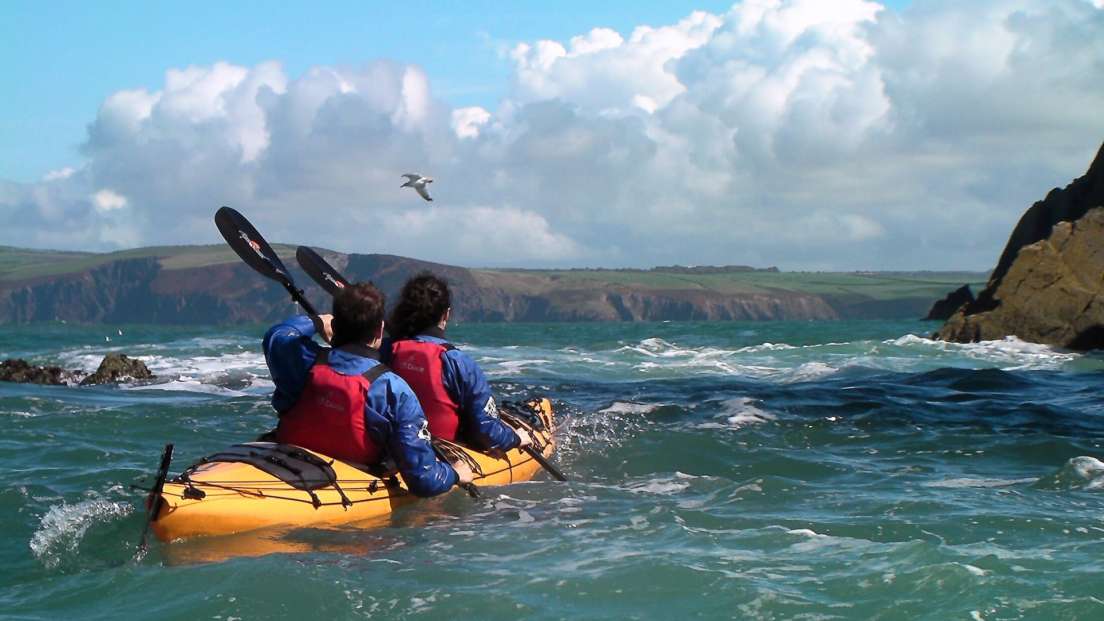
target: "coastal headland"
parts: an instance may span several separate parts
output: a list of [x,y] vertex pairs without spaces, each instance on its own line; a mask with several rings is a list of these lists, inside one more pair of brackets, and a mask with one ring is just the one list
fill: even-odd
[[[516,322],[714,320],[811,320],[920,318],[949,291],[965,284],[982,287],[990,275],[983,272],[874,272],[828,273],[785,272],[741,266],[547,270],[461,268],[390,255],[341,253],[322,249],[320,254],[352,280],[372,280],[391,298],[409,276],[426,269],[446,276],[455,288],[454,319],[463,322]],[[229,324],[275,321],[297,311],[282,287],[257,275],[224,245],[143,248],[103,254],[0,248],[0,323],[64,321],[80,323]],[[276,244],[275,248],[309,298],[328,308],[327,295],[294,265],[295,246]]]

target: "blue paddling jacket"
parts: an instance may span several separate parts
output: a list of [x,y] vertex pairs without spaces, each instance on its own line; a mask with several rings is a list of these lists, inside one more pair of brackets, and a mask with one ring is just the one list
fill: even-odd
[[[432,327],[413,337],[412,341],[435,344],[443,346],[440,383],[456,408],[462,439],[475,448],[482,450],[511,450],[520,445],[520,438],[512,429],[500,420],[491,389],[482,370],[470,356],[451,346],[440,328]],[[391,359],[395,343],[388,340],[381,349],[384,362]]]

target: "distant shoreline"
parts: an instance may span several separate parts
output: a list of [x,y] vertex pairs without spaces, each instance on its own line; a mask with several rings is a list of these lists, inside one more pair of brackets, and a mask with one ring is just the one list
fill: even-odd
[[[531,269],[519,268],[463,268],[390,255],[339,253],[322,249],[321,253],[352,280],[372,280],[392,298],[408,276],[427,269],[447,276],[455,290],[454,318],[468,322],[559,322],[698,320],[805,320],[922,318],[934,302],[965,283],[979,289],[988,279],[988,271],[784,272],[772,267],[726,266],[664,266],[648,269],[620,268]],[[225,245],[140,248],[103,254],[0,247],[0,324],[62,320],[77,323],[228,324],[272,321],[295,311],[284,290],[254,273]],[[293,245],[274,246],[310,299],[325,308],[329,299],[295,265]]]

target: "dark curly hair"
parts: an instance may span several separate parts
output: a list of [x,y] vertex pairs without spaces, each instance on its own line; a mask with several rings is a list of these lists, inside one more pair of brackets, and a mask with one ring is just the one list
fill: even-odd
[[412,338],[431,326],[436,326],[451,306],[451,293],[447,280],[428,272],[422,272],[407,280],[402,289],[397,303],[392,311],[387,323],[387,329],[393,340],[402,340]]
[[333,315],[331,326],[333,333],[332,346],[338,347],[352,343],[370,343],[378,334],[384,318],[385,296],[372,282],[356,283],[345,287],[333,298]]

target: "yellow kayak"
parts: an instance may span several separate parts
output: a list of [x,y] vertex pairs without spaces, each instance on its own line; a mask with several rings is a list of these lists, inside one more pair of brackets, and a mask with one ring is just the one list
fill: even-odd
[[[382,472],[336,460],[296,446],[259,442],[236,445],[201,461],[176,477],[164,481],[163,472],[146,502],[152,529],[160,541],[169,542],[204,536],[223,535],[273,527],[298,527],[312,525],[335,525],[385,516],[399,506],[415,501],[399,474]],[[435,439],[435,447],[450,460],[464,459],[472,468],[476,486],[501,485],[530,480],[541,467],[535,457],[517,448],[498,457]],[[501,412],[504,420],[512,425],[525,427],[533,437],[535,452],[549,458],[554,448],[554,424],[550,401],[538,397]],[[167,471],[168,457],[163,460],[162,469]]]

